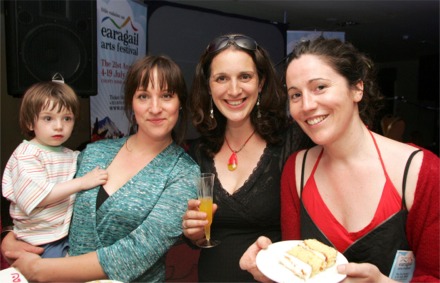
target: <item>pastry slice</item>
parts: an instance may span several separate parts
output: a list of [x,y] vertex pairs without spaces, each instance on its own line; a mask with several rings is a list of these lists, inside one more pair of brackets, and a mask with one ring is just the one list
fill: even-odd
[[282,265],[289,270],[295,275],[300,278],[304,280],[306,280],[310,278],[312,273],[312,267],[308,264],[291,255],[287,253],[286,252],[280,260],[280,264]]
[[332,266],[336,263],[337,254],[337,250],[329,246],[322,243],[315,239],[306,239],[308,240],[304,240],[304,245],[313,251],[315,251],[325,256],[325,260],[326,264],[325,268],[328,268]]
[[287,252],[287,255],[288,254],[295,257],[301,261],[311,266],[312,271],[310,277],[314,276],[315,275],[324,270],[326,265],[325,258],[324,256],[318,253],[313,252],[313,251],[302,244],[299,244]]

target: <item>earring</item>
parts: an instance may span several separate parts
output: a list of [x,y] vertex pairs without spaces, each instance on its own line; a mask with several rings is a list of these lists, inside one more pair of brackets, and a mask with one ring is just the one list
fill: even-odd
[[131,135],[137,132],[138,128],[138,126],[134,113],[132,113],[131,124],[129,130],[129,135]]
[[261,118],[260,105],[260,99],[261,95],[259,92],[257,102],[256,104],[257,108],[257,118]]
[[211,97],[210,106],[210,118],[213,119],[214,119],[214,114],[213,105],[213,101]]

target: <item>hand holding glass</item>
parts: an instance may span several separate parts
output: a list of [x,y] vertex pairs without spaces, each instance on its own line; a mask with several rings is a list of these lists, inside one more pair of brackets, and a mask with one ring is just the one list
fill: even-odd
[[200,201],[199,211],[205,212],[207,215],[208,224],[204,226],[205,232],[205,238],[197,241],[196,245],[203,248],[210,248],[216,246],[221,242],[215,240],[211,240],[210,230],[212,221],[213,191],[214,183],[214,179],[215,175],[212,173],[202,173],[201,176],[198,188],[198,198]]

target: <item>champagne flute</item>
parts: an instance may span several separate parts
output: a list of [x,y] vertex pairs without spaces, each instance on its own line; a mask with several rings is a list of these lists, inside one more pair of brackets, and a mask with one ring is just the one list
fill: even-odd
[[221,241],[213,240],[211,238],[211,233],[210,235],[211,229],[212,217],[213,195],[214,179],[215,175],[212,173],[201,173],[200,181],[198,188],[198,198],[200,202],[199,210],[206,213],[207,215],[208,224],[204,226],[205,232],[205,238],[200,240],[196,241],[196,245],[202,248],[210,248],[218,245]]

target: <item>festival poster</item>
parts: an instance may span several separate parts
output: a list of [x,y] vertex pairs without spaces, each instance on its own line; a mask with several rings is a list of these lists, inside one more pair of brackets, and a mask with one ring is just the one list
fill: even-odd
[[137,58],[142,57],[146,54],[147,14],[147,6],[140,1],[132,0],[97,0],[97,47],[98,95],[90,97],[91,138],[92,142],[100,139],[113,138],[118,138],[129,134],[129,122],[124,111],[123,85],[126,73],[129,67]]

